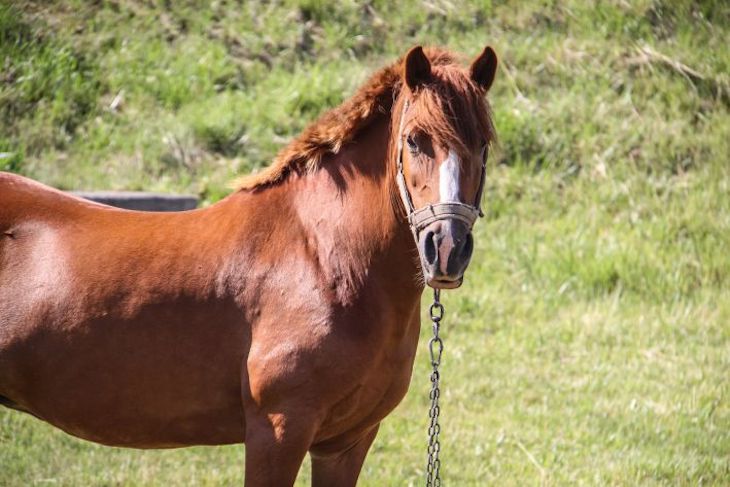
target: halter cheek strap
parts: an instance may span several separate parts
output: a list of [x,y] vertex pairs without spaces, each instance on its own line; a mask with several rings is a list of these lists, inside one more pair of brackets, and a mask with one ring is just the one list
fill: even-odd
[[405,115],[410,103],[406,99],[401,116],[398,133],[397,158],[397,167],[396,182],[407,213],[408,222],[415,239],[418,243],[420,232],[435,221],[450,219],[454,219],[464,222],[470,231],[477,218],[484,216],[481,207],[481,199],[485,180],[486,168],[486,153],[482,163],[480,181],[474,205],[457,202],[441,202],[427,205],[416,210],[406,184],[403,168],[403,135]]

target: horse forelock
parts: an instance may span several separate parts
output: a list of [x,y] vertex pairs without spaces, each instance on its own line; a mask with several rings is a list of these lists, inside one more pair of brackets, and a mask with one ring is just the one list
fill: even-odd
[[496,133],[492,122],[491,111],[483,91],[468,75],[464,69],[453,64],[442,66],[435,66],[432,72],[433,80],[409,94],[408,122],[406,126],[408,130],[418,129],[427,134],[433,141],[456,152],[462,161],[469,160],[469,154],[477,150],[485,143],[490,144],[496,140]]
[[[317,169],[326,154],[337,154],[344,145],[354,139],[358,133],[379,117],[389,116],[403,101],[402,58],[377,71],[347,100],[337,107],[327,111],[280,151],[271,164],[257,173],[240,177],[234,184],[237,189],[249,190],[266,187],[282,181],[291,172],[309,172]],[[413,124],[438,140],[447,143],[462,157],[481,140],[493,141],[495,137],[489,107],[482,91],[469,77],[466,71],[456,63],[457,57],[448,51],[437,48],[427,48],[425,52],[433,68],[434,80],[413,93]]]

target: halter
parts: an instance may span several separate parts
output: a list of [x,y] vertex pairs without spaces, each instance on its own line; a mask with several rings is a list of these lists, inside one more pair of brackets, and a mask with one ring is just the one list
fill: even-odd
[[406,184],[403,168],[403,135],[405,115],[409,107],[409,100],[405,100],[399,124],[397,152],[398,152],[396,181],[407,213],[407,219],[417,244],[421,231],[433,222],[449,219],[454,219],[464,222],[470,231],[477,218],[484,216],[481,207],[481,199],[485,180],[486,168],[486,153],[482,163],[480,181],[474,205],[458,202],[441,202],[427,205],[416,210]]

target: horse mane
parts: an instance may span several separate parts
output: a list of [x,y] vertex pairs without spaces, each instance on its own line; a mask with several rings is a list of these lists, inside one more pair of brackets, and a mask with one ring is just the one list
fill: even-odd
[[[326,154],[337,154],[344,145],[351,141],[377,118],[391,112],[402,89],[403,57],[378,70],[356,91],[354,95],[337,107],[329,110],[324,113],[278,153],[272,163],[257,173],[241,176],[234,183],[234,187],[240,190],[253,190],[273,185],[283,180],[290,172],[307,172],[317,170]],[[428,48],[424,51],[433,68],[445,67],[456,64],[456,56],[448,51],[440,48]],[[485,129],[490,140],[494,132],[488,112],[488,106],[484,101],[486,110],[487,126],[481,123],[481,128]],[[479,91],[469,82],[473,91]],[[448,76],[449,81],[453,82],[453,76]],[[453,135],[453,129],[446,129]]]

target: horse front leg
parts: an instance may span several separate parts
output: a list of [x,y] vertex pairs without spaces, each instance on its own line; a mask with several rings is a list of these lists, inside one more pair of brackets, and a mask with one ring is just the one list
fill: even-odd
[[312,452],[312,487],[354,487],[356,483],[368,451],[376,436],[379,427],[378,423],[349,449],[335,454],[323,455]]
[[293,485],[304,458],[311,444],[314,434],[314,421],[308,421],[300,414],[277,412],[250,414],[246,413],[246,428],[245,487],[289,487]]

